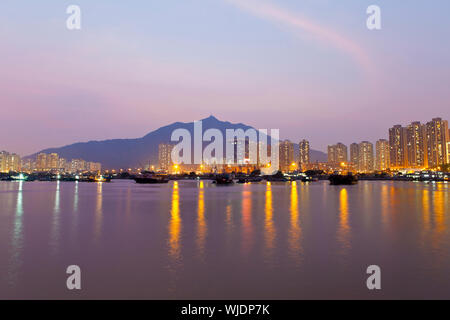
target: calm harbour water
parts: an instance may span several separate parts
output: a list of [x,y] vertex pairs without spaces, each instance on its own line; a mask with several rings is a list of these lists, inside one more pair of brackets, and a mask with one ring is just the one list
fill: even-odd
[[[0,298],[75,299],[83,298],[188,299],[289,299],[322,298],[450,298],[450,224],[449,183],[381,182],[360,181],[356,186],[330,186],[328,182],[302,183],[266,183],[225,186],[216,186],[207,181],[180,181],[162,185],[138,185],[131,181],[114,181],[110,183],[36,182],[0,182]],[[382,274],[382,290],[375,292],[366,288],[366,267],[373,264],[380,265]],[[81,266],[82,291],[69,291],[66,287],[66,267],[73,264]]]

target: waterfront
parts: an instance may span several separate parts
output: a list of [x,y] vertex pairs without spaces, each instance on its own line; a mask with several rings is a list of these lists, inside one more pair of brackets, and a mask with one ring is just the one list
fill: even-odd
[[[450,298],[449,184],[383,181],[361,181],[355,186],[331,186],[326,182],[259,183],[219,187],[205,181],[172,181],[166,185],[138,185],[131,181],[115,181],[111,183],[41,182],[0,182],[0,298],[58,298],[220,299],[379,298]],[[74,293],[66,289],[66,267],[73,264],[80,265],[82,272],[82,290]],[[380,265],[382,272],[382,291],[373,292],[366,289],[366,267],[372,264]]]

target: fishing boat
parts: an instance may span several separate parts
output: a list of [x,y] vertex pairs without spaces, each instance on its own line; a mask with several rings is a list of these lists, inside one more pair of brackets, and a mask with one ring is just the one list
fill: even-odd
[[329,176],[329,180],[331,185],[352,185],[357,184],[358,181],[357,177],[351,174],[344,175],[334,174]]
[[108,176],[98,175],[97,176],[96,175],[94,179],[95,181],[96,182],[111,182],[111,177]]
[[233,179],[230,175],[226,174],[219,174],[214,177],[213,182],[214,183],[218,185],[229,185],[234,183]]
[[26,181],[28,178],[28,176],[23,174],[23,173],[18,174],[20,175],[12,176],[10,177],[10,181]]
[[168,183],[169,181],[167,175],[161,174],[149,173],[145,173],[134,177],[135,182],[139,184],[151,184]]
[[261,182],[262,180],[262,178],[260,177],[255,177],[249,176],[251,177],[247,177],[239,178],[237,182],[238,183],[246,183],[257,182]]

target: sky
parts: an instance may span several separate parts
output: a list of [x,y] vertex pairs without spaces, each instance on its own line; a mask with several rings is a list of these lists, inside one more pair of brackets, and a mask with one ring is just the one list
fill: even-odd
[[[389,126],[417,121],[425,122],[436,116],[450,120],[450,19],[450,4],[448,0],[421,1],[353,0],[157,0],[128,1],[98,0],[48,0],[32,1],[2,0],[0,7],[0,149],[26,155],[51,147],[57,147],[77,142],[118,138],[138,138],[160,127],[177,121],[188,122],[213,115],[221,120],[247,124],[259,129],[280,129],[280,136],[296,142],[308,138],[313,149],[325,151],[328,144],[373,141],[387,137]],[[81,30],[67,30],[66,25],[66,8],[73,3],[81,7]],[[374,4],[381,8],[381,30],[370,30],[366,27],[367,7]]]

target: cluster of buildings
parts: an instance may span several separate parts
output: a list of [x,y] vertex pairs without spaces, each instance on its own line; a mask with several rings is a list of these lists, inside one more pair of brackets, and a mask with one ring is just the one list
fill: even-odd
[[[306,140],[299,141],[298,146],[288,140],[281,141],[279,145],[279,160],[280,170],[284,172],[315,170],[322,170],[326,172],[347,171],[362,173],[371,173],[377,171],[393,171],[413,169],[417,170],[428,169],[439,169],[441,165],[450,164],[450,134],[447,121],[440,118],[435,118],[426,123],[414,122],[406,126],[396,125],[389,129],[388,139],[380,139],[374,144],[368,141],[362,141],[358,143],[352,143],[348,148],[343,142],[328,146],[327,155],[327,162],[311,162],[310,143]],[[248,160],[249,146],[248,141],[244,149],[245,155],[239,155],[235,153],[237,158],[244,159],[243,162],[233,162],[229,164],[217,165],[206,160],[202,165],[174,165],[170,158],[174,145],[166,143],[159,144],[158,164],[157,168],[161,171],[174,173],[181,172],[214,172],[212,171],[248,172],[265,166],[258,157],[257,164],[251,165]],[[268,146],[268,155],[270,158],[270,146]],[[153,165],[151,169],[157,169]]]
[[18,155],[14,153],[10,153],[5,151],[1,151],[0,154],[0,173],[8,173],[11,171],[15,172],[19,172],[21,168],[21,157]]
[[[289,140],[279,141],[279,161],[280,171],[289,172],[313,170],[322,170],[326,172],[345,171],[349,172],[368,173],[376,171],[388,171],[434,169],[440,170],[443,165],[450,164],[450,133],[447,120],[439,118],[434,118],[427,123],[413,122],[407,126],[395,125],[389,129],[388,138],[376,141],[375,145],[368,141],[353,143],[348,147],[341,142],[327,147],[327,162],[311,162],[310,141],[302,140],[296,145]],[[231,142],[234,146],[234,161],[223,161],[218,165],[216,159],[203,159],[203,163],[198,165],[186,164],[174,164],[170,156],[175,144],[161,143],[158,149],[158,165],[149,165],[149,170],[172,173],[191,172],[203,173],[214,172],[242,172],[249,173],[254,170],[270,166],[271,145],[267,146],[267,159],[260,159],[259,151],[261,146],[259,144],[253,145],[247,140],[244,148],[239,148],[236,140]],[[67,173],[96,172],[101,171],[102,167],[100,163],[86,161],[82,159],[73,159],[69,161],[55,153],[39,153],[35,159],[21,159],[19,155],[2,151],[0,155],[0,173],[17,172],[52,172]],[[256,163],[249,159],[250,150],[258,150]]]
[[35,162],[29,161],[31,167],[25,168],[29,171],[46,172],[62,172],[69,173],[92,172],[96,172],[101,171],[101,164],[96,162],[92,162],[86,161],[82,159],[73,159],[69,161],[64,158],[60,157],[57,153],[45,154],[47,153],[39,153],[36,157]]
[[[225,159],[218,165],[216,159],[203,159],[203,164],[174,164],[172,160],[171,155],[174,145],[169,143],[163,143],[159,144],[158,153],[158,166],[150,166],[150,170],[158,170],[162,172],[172,173],[187,172],[205,173],[220,172],[240,172],[249,173],[256,169],[260,169],[264,167],[270,166],[271,146],[267,144],[267,159],[260,159],[259,150],[261,144],[256,144],[254,147],[256,151],[257,157],[256,161],[250,161],[250,153],[251,143],[247,140],[244,148],[238,148],[238,141],[233,142],[234,148],[234,160],[227,162]],[[305,165],[310,163],[310,155],[309,142],[305,140],[300,141],[300,163],[295,160],[294,153],[295,144],[287,140],[279,142],[279,160],[280,170],[286,172],[296,171],[302,168],[307,169]]]
[[358,143],[352,143],[348,154],[347,146],[341,143],[328,146],[328,165],[329,169],[341,170],[346,169],[349,171],[365,173],[376,171],[399,170],[406,170],[439,169],[442,165],[450,164],[450,134],[448,126],[448,121],[440,118],[435,118],[424,124],[417,122],[413,122],[407,126],[395,125],[389,129],[389,139],[381,139],[376,142],[375,147],[371,142],[365,141]]
[[56,153],[47,154],[45,153],[39,153],[34,160],[32,159],[22,159],[19,155],[2,151],[0,154],[0,173],[19,172],[24,172],[28,173],[39,172],[77,173],[84,172],[96,172],[101,171],[101,164],[96,162],[89,162],[82,159],[73,159],[69,161],[61,157]]

